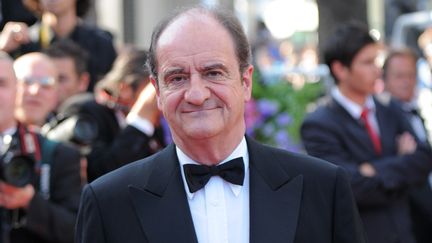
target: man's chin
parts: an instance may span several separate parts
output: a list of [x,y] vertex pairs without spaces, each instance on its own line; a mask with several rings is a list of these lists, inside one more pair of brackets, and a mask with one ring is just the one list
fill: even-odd
[[186,131],[186,132],[188,136],[189,137],[196,140],[202,140],[209,139],[213,137],[217,134],[217,131],[211,127],[202,125],[200,126],[195,126],[189,127]]

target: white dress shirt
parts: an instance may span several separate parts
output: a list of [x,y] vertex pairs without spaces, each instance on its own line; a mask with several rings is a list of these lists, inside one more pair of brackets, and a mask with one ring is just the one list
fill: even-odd
[[126,124],[130,125],[134,127],[143,133],[150,137],[154,134],[155,128],[154,126],[149,120],[142,118],[139,116],[135,114],[129,114],[126,118]]
[[[408,114],[408,119],[413,130],[418,139],[423,142],[427,142],[427,133],[425,129],[425,126],[421,117],[419,113],[419,108],[415,100],[410,101],[412,102],[402,102],[401,105],[402,110],[407,114]],[[415,111],[413,110],[417,111],[417,114],[413,114],[412,111]]]
[[12,137],[14,133],[15,133],[17,128],[15,126],[10,128],[9,128],[5,130],[0,133],[1,137],[0,135],[0,155],[4,155],[2,154],[5,153],[9,146],[11,141],[12,141]]
[[194,193],[190,193],[186,181],[183,169],[183,164],[198,164],[181,151],[177,146],[176,148],[177,154],[180,164],[181,172],[196,233],[197,237],[199,243],[249,243],[249,158],[245,137],[230,155],[219,164],[221,164],[234,158],[243,157],[245,168],[245,174],[243,186],[231,184],[218,176],[212,176],[203,189],[199,190]]
[[334,99],[355,119],[358,120],[361,118],[361,114],[363,110],[363,108],[367,108],[368,110],[368,120],[371,125],[376,133],[379,135],[380,134],[380,130],[378,124],[376,116],[376,109],[374,101],[371,95],[366,98],[365,104],[362,106],[359,105],[347,97],[342,94],[338,88],[339,87],[336,87],[332,89],[331,94]]

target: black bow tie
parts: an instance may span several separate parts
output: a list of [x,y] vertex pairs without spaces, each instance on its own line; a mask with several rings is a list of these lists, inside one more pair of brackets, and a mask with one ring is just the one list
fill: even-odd
[[199,190],[205,186],[212,176],[219,176],[225,180],[233,184],[239,185],[243,185],[244,175],[244,167],[243,158],[239,157],[217,166],[213,165],[213,166],[190,164],[183,165],[184,172],[185,176],[190,192],[193,193]]

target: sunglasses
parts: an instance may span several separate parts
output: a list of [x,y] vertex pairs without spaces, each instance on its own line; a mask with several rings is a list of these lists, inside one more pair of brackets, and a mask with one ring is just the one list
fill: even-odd
[[40,85],[42,87],[53,87],[56,83],[56,79],[53,77],[26,77],[22,79],[24,84],[31,86],[32,85],[36,83]]

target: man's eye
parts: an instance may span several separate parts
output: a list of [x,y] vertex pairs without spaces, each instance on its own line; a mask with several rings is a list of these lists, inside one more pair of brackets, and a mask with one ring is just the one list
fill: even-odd
[[210,79],[217,79],[215,80],[221,79],[225,76],[224,75],[221,71],[209,71],[205,73],[205,76]]
[[179,83],[184,81],[188,78],[184,75],[175,75],[177,76],[172,76],[167,78],[167,83]]

